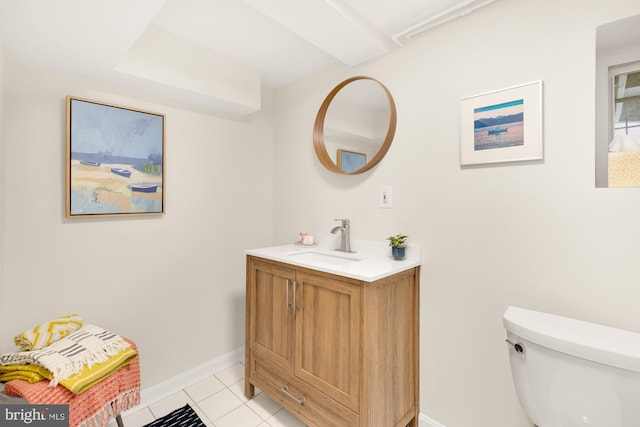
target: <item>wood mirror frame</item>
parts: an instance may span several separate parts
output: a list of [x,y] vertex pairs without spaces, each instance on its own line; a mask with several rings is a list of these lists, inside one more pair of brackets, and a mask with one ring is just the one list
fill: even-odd
[[[386,154],[390,147],[395,133],[397,118],[397,114],[395,104],[391,94],[387,88],[379,81],[370,77],[364,76],[357,76],[345,80],[336,86],[327,96],[321,106],[316,117],[313,136],[314,148],[316,155],[323,166],[330,171],[338,174],[353,175],[360,174],[369,170],[378,164]],[[385,94],[389,105],[389,120],[386,134],[379,148],[372,158],[367,161],[363,166],[358,169],[351,172],[346,172],[340,169],[337,164],[333,161],[326,148],[324,134],[324,127],[326,115],[330,105],[340,90],[349,84],[360,80],[369,80],[378,84]]]

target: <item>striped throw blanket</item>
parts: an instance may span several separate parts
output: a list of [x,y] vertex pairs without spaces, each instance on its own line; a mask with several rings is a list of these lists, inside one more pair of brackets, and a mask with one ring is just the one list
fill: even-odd
[[70,333],[80,328],[83,324],[82,318],[75,314],[60,317],[36,326],[27,331],[21,333],[14,338],[14,343],[18,346],[20,351],[25,351],[34,350],[45,347],[66,336]]
[[104,363],[112,356],[131,346],[122,337],[97,326],[85,324],[79,329],[44,348],[30,351],[6,353],[0,357],[0,365],[24,365],[28,364],[40,366],[50,371],[53,376],[50,383],[52,387],[57,385],[59,381],[64,380],[82,371],[85,366],[91,367],[97,363]]

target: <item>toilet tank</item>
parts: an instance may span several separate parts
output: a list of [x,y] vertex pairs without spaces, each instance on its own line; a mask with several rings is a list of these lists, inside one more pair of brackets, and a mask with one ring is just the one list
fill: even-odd
[[516,307],[508,307],[503,316],[503,323],[506,330],[512,374],[519,401],[530,420],[540,427],[640,427],[640,334],[582,321]]

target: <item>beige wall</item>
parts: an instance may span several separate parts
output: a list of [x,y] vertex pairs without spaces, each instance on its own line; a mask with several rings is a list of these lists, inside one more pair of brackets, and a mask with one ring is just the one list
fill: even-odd
[[[5,249],[4,232],[5,227],[4,218],[5,207],[4,198],[4,187],[5,179],[4,166],[0,171],[0,301],[4,301],[4,294],[3,290],[4,286],[4,247]],[[2,39],[0,36],[0,165],[4,165],[4,130],[3,123],[4,87],[3,81],[4,59],[4,51]],[[3,336],[6,326],[3,322],[0,322],[0,337]]]
[[[12,335],[40,321],[78,311],[85,319],[135,339],[142,350],[143,386],[149,387],[243,344],[244,264],[242,249],[292,241],[300,231],[328,232],[337,217],[351,218],[354,238],[379,239],[400,231],[424,247],[421,305],[421,412],[449,427],[529,427],[514,395],[500,315],[511,304],[562,314],[640,332],[638,243],[640,200],[636,190],[594,189],[595,27],[640,12],[637,0],[593,1],[499,0],[486,8],[423,35],[387,57],[353,69],[334,67],[277,91],[276,97],[263,96],[264,111],[244,121],[233,121],[149,101],[76,77],[24,66],[0,55],[0,77],[4,84],[0,130],[2,248],[0,254],[0,352],[10,351]],[[167,113],[167,215],[161,218],[64,220],[64,97],[69,94]],[[350,177],[329,174],[316,161],[311,144],[313,121],[325,94],[345,77],[364,73],[383,81],[394,95],[398,110],[396,139],[383,163],[365,175]],[[458,157],[459,98],[540,79],[544,81],[545,158],[542,162],[460,169]],[[379,185],[393,185],[394,209],[377,208]],[[2,176],[8,181],[2,194]]]
[[[3,240],[5,271],[0,288],[0,352],[12,351],[12,336],[38,323],[63,314],[78,312],[88,323],[94,323],[136,340],[141,350],[143,387],[151,386],[244,345],[244,248],[270,245],[273,240],[273,188],[272,93],[263,93],[264,111],[239,122],[139,99],[134,94],[120,95],[117,90],[89,80],[18,64],[4,57],[4,133],[5,157],[0,169],[8,181],[3,198],[5,236]],[[65,95],[71,95],[166,113],[166,215],[162,217],[91,219],[65,219]]]
[[[637,190],[596,189],[594,185],[595,29],[600,24],[640,13],[640,4],[635,0],[597,1],[503,0],[418,37],[391,55],[351,70],[335,66],[277,92],[275,208],[276,238],[279,243],[291,242],[300,231],[328,232],[337,218],[351,218],[354,238],[381,239],[398,232],[409,234],[411,243],[424,245],[421,291],[421,412],[449,427],[530,427],[518,404],[513,389],[501,316],[508,305],[516,305],[579,318],[640,332],[640,264],[637,257],[640,252],[640,195]],[[324,170],[314,156],[311,144],[313,120],[325,94],[342,79],[359,74],[369,75],[387,84],[397,103],[398,123],[395,140],[382,164],[361,176],[336,176]],[[460,169],[459,163],[459,103],[461,98],[536,80],[544,81],[544,161]],[[382,185],[393,186],[393,209],[378,209],[378,188]]]

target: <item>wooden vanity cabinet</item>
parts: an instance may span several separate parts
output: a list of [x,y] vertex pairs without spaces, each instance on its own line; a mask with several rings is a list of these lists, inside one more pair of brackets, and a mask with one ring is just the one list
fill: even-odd
[[245,375],[245,395],[252,398],[255,386],[310,426],[347,426],[394,427],[418,425],[418,384],[419,266],[373,282],[366,282],[248,255],[247,260]]

